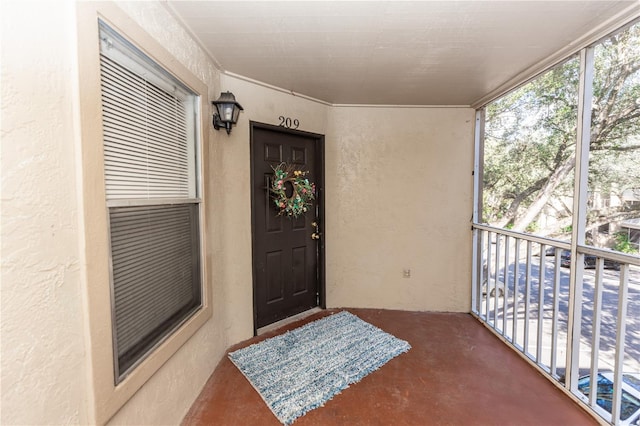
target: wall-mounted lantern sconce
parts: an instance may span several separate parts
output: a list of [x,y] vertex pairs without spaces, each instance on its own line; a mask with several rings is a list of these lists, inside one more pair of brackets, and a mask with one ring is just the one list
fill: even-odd
[[212,102],[216,109],[213,115],[213,125],[215,129],[225,128],[227,133],[230,134],[232,125],[237,123],[238,118],[240,111],[244,109],[236,100],[234,95],[228,91],[223,93],[222,92],[218,99]]

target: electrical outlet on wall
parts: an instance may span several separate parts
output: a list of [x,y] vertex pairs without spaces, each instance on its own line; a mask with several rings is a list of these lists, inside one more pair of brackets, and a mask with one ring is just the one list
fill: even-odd
[[409,268],[405,268],[404,270],[403,268],[403,278],[410,278],[411,276],[411,270]]

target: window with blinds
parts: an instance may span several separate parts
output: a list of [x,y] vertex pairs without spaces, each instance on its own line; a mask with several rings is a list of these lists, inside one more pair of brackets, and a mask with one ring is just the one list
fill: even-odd
[[116,384],[187,319],[202,307],[202,282],[199,222],[200,202],[198,191],[197,144],[197,95],[101,21],[100,26],[100,51],[104,157],[104,171],[110,232],[114,356]]

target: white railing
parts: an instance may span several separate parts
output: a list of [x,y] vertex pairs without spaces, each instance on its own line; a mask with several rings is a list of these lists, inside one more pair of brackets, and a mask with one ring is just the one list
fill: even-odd
[[[605,421],[615,425],[624,422],[629,414],[628,405],[621,406],[623,387],[623,373],[640,373],[640,257],[584,246],[573,246],[569,243],[475,223],[474,228],[474,268],[472,302],[473,314],[546,375]],[[595,392],[588,392],[587,383],[597,383],[599,372],[611,378],[613,383],[612,403],[604,409],[598,405]]]

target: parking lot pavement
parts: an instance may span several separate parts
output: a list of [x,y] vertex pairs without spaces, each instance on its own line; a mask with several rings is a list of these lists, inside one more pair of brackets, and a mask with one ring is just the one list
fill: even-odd
[[[552,361],[553,309],[553,262],[547,261],[543,299],[541,345],[541,352],[537,351],[539,292],[538,294],[539,258],[535,258],[533,267],[529,303],[528,351],[534,360],[539,356],[544,365],[550,366]],[[603,274],[603,280],[598,370],[614,370],[615,354],[617,326],[619,271],[605,270]],[[624,371],[640,372],[640,268],[632,265],[629,272],[625,341]],[[580,345],[579,368],[584,371],[588,371],[591,365],[591,344],[592,332],[595,270],[586,269],[583,276],[583,291],[581,299],[582,317]],[[566,363],[566,352],[569,293],[569,268],[561,268],[557,319],[558,323],[555,362],[559,376],[563,374]],[[507,299],[490,297],[490,313],[495,309],[495,301],[498,301],[496,328],[501,331],[504,326],[502,313],[506,303],[507,321],[505,330],[508,337],[513,338],[513,314],[514,304],[513,265],[511,265],[507,282]],[[517,281],[518,309],[516,317],[515,343],[524,347],[525,316],[525,267],[521,264]]]

